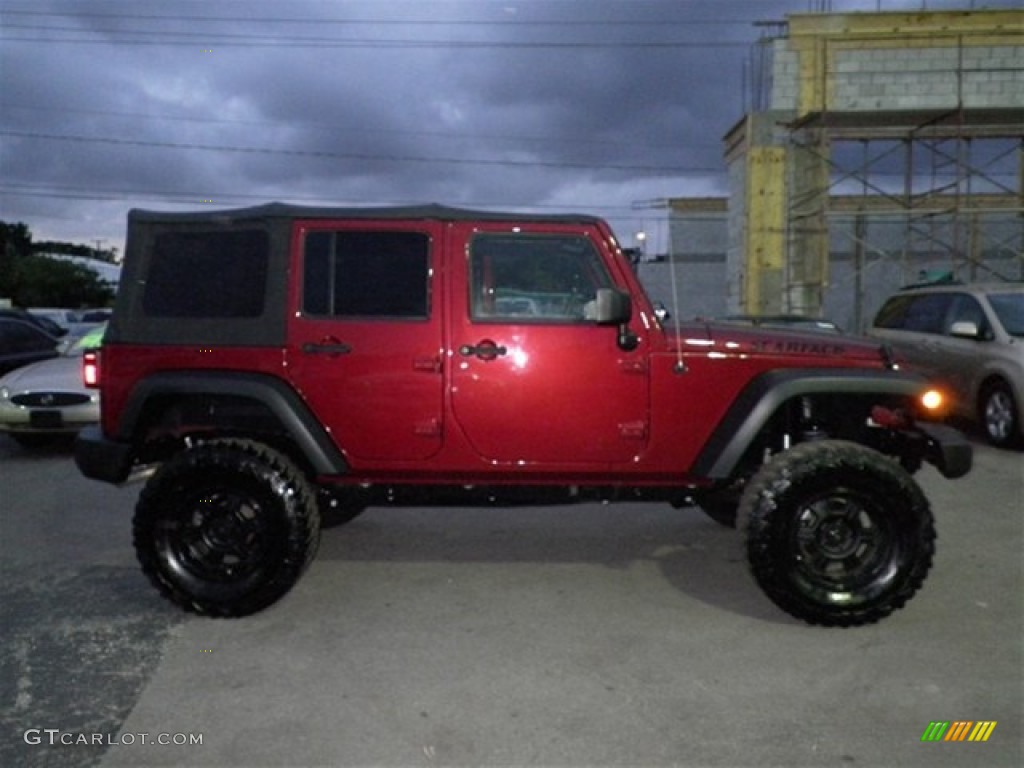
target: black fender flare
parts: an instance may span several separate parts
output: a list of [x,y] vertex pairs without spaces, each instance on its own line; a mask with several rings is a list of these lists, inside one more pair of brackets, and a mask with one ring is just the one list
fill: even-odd
[[348,473],[348,463],[323,426],[297,392],[285,381],[268,374],[222,371],[176,371],[155,373],[146,377],[136,385],[126,403],[119,426],[118,441],[132,442],[146,406],[155,397],[174,396],[213,395],[250,399],[263,405],[279,422],[317,475],[335,475]]
[[810,394],[851,394],[913,397],[923,390],[924,380],[918,376],[904,372],[835,368],[821,369],[783,369],[766,372],[756,377],[742,390],[709,438],[695,460],[692,471],[694,475],[717,480],[729,479],[747,450],[780,407],[792,398]]

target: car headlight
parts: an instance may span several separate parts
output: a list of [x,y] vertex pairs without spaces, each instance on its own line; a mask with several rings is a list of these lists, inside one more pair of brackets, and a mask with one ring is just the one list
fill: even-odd
[[10,391],[8,387],[4,386],[0,388],[0,400],[8,400],[10,396]]

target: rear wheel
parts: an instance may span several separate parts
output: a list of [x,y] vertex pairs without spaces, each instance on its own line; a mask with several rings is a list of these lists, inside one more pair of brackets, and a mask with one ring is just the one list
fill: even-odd
[[1004,382],[998,381],[986,386],[981,398],[979,415],[988,440],[991,444],[1001,447],[1008,447],[1014,444],[1019,436],[1020,425],[1018,408],[1010,388]]
[[874,622],[901,608],[921,586],[932,563],[935,536],[933,520],[927,500],[913,479],[895,461],[859,444],[832,440],[797,445],[766,463],[744,491],[739,510],[739,525],[746,535],[747,556],[754,577],[766,594],[783,610],[811,624],[850,626]]
[[258,611],[278,600],[292,587],[314,557],[319,540],[319,516],[314,493],[300,470],[284,455],[259,443],[242,440],[220,440],[198,445],[171,458],[152,478],[140,494],[133,525],[135,550],[145,573],[162,594],[188,611],[215,616],[244,616]]

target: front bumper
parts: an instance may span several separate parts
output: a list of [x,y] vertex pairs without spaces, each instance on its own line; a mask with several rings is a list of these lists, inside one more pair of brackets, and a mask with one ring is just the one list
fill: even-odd
[[50,433],[55,434],[76,432],[88,425],[99,423],[99,404],[91,403],[53,408],[43,407],[35,407],[31,408],[14,405],[7,401],[0,401],[0,433]]
[[107,439],[97,424],[81,430],[76,438],[74,456],[75,462],[82,474],[89,478],[115,484],[123,483],[129,476],[133,462],[131,445]]
[[973,448],[961,432],[947,425],[929,422],[918,422],[915,426],[926,442],[924,457],[929,463],[933,464],[944,477],[951,479],[962,477],[971,470],[973,462]]

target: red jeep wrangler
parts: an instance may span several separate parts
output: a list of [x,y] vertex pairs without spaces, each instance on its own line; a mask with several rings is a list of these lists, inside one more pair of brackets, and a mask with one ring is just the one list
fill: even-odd
[[919,589],[931,565],[935,535],[930,507],[911,475],[926,460],[951,479],[968,473],[973,453],[959,433],[939,423],[938,393],[898,369],[885,347],[848,337],[697,323],[668,325],[660,319],[604,221],[587,216],[520,216],[444,208],[322,209],[275,204],[247,209],[196,213],[131,212],[120,293],[101,352],[85,360],[87,378],[102,389],[102,424],[82,434],[75,450],[78,467],[89,477],[115,483],[149,474],[133,522],[135,546],[143,569],[163,595],[190,611],[235,617],[261,610],[288,592],[314,556],[322,524],[342,523],[369,505],[387,503],[541,503],[596,499],[698,504],[720,523],[740,524],[754,578],[779,607],[808,622],[843,626],[873,622],[899,608]]

